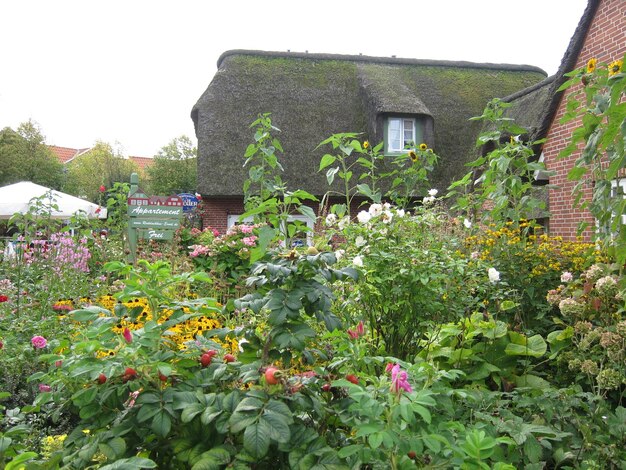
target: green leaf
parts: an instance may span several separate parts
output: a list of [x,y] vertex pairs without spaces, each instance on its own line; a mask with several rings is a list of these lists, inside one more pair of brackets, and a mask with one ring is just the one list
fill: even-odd
[[154,416],[152,423],[151,428],[158,436],[162,437],[166,437],[169,433],[171,429],[171,419],[169,415],[166,411],[162,409]]
[[199,403],[193,403],[184,408],[181,414],[181,421],[184,423],[188,423],[192,421],[194,417],[201,413],[205,410],[205,406]]
[[17,456],[4,467],[4,470],[21,470],[26,468],[24,463],[37,457],[39,455],[34,452],[25,452]]
[[244,433],[244,448],[252,455],[258,459],[263,457],[268,453],[270,442],[270,432],[269,425],[264,421],[260,421],[247,427]]
[[270,430],[270,436],[272,440],[281,443],[285,443],[289,442],[291,435],[289,427],[289,419],[283,415],[276,413],[266,413],[261,416],[259,420],[266,423]]
[[336,157],[332,155],[328,154],[327,154],[322,157],[322,158],[320,162],[319,170],[317,171],[320,171],[325,168],[332,164],[336,161]]
[[345,447],[340,448],[337,454],[339,457],[344,459],[359,452],[360,452],[363,447],[364,446],[360,445],[354,444],[356,445],[349,445]]
[[497,445],[496,440],[492,437],[486,436],[485,431],[473,429],[466,437],[466,440],[462,447],[470,457],[479,460],[483,460],[489,457],[493,454],[495,446]]
[[326,174],[328,184],[330,185],[333,183],[335,176],[338,172],[339,171],[339,167],[335,167],[328,170]]
[[522,356],[541,357],[547,352],[547,344],[541,335],[537,334],[529,338],[521,334],[509,330],[509,337],[512,342],[506,345],[505,352],[507,355],[518,356]]
[[120,460],[119,460],[111,464],[100,467],[99,466],[100,470],[131,470],[149,468],[156,468],[157,464],[152,460],[140,457],[132,457]]
[[0,453],[2,453],[11,445],[12,439],[8,437],[6,437],[2,436],[4,437],[0,437]]

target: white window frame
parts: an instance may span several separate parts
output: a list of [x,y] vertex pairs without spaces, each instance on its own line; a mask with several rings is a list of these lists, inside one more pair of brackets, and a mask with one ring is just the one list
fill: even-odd
[[[408,142],[412,142],[415,147],[416,144],[416,118],[400,117],[388,117],[387,120],[386,144],[387,152],[392,153],[406,153],[410,150],[406,146]],[[396,122],[398,124],[400,135],[400,139],[399,143],[395,138],[395,142],[391,138],[392,123]],[[405,134],[407,131],[411,131],[411,138],[407,140]],[[410,122],[410,129],[406,124]],[[394,144],[400,144],[395,146]]]
[[[611,181],[611,198],[616,198],[619,196],[618,187],[621,187],[621,193],[622,197],[626,199],[626,177],[615,179]],[[626,214],[622,214],[621,218],[622,220],[622,224],[626,225]]]

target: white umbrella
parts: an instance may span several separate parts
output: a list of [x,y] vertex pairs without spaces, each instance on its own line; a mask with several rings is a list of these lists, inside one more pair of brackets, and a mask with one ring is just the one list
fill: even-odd
[[90,218],[106,218],[107,210],[103,207],[85,200],[29,182],[21,182],[6,186],[0,188],[0,219],[7,219],[18,213],[24,213],[28,212],[35,198],[47,196],[41,200],[46,205],[54,205],[57,207],[51,210],[51,217],[57,219],[68,219],[77,213],[81,212]]

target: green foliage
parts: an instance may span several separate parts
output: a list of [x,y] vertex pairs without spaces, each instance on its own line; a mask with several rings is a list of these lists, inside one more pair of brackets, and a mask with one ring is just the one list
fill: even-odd
[[172,140],[166,146],[162,147],[154,158],[152,163],[146,170],[152,194],[167,195],[182,193],[187,192],[195,193],[197,185],[197,150],[189,137],[183,135]]
[[28,181],[55,189],[61,189],[64,182],[63,164],[60,163],[45,144],[45,139],[36,123],[29,121],[19,125],[17,132],[7,127],[0,132],[0,160],[2,164],[0,171],[0,187],[22,181]]
[[125,183],[130,181],[130,175],[137,170],[135,164],[130,160],[124,158],[119,151],[114,149],[111,145],[99,141],[92,149],[67,164],[67,180],[64,186],[64,191],[76,196],[85,198],[94,202],[100,201],[101,196],[100,185],[108,189],[113,187],[115,183]]
[[455,209],[465,214],[470,221],[478,220],[499,225],[512,220],[516,225],[523,219],[535,219],[547,216],[545,203],[533,193],[534,174],[539,171],[546,172],[545,166],[539,162],[533,161],[534,152],[533,147],[541,142],[523,142],[520,136],[527,131],[513,123],[512,119],[505,117],[505,110],[512,105],[493,98],[484,110],[482,115],[471,119],[482,120],[488,129],[480,134],[476,143],[477,147],[487,146],[488,153],[467,164],[474,169],[461,179],[450,186],[448,195],[456,198]]
[[252,218],[258,222],[268,224],[266,235],[272,229],[274,235],[260,236],[261,244],[252,252],[252,260],[258,260],[264,255],[267,244],[275,239],[279,241],[283,246],[290,247],[296,240],[309,231],[307,225],[291,216],[297,213],[315,221],[315,214],[309,206],[305,205],[303,201],[317,201],[316,197],[303,190],[289,191],[279,175],[283,170],[276,153],[283,151],[279,140],[271,135],[278,130],[272,123],[269,112],[259,116],[257,120],[252,123],[250,127],[256,127],[254,137],[255,143],[248,145],[244,156],[246,160],[244,166],[249,165],[249,177],[244,183],[244,205],[246,212],[241,216],[241,220]]
[[336,177],[343,181],[341,190],[330,189],[325,195],[322,202],[322,208],[330,199],[339,198],[345,202],[334,204],[330,209],[330,213],[334,214],[341,218],[349,214],[352,202],[355,196],[360,195],[376,203],[380,203],[382,198],[382,190],[379,183],[381,176],[379,168],[384,157],[380,152],[383,146],[382,142],[373,147],[368,141],[360,142],[357,138],[359,134],[353,133],[339,133],[331,136],[320,143],[317,148],[330,144],[335,154],[325,154],[320,161],[319,171],[326,169],[326,176],[329,186],[333,186]]
[[[586,68],[576,70],[566,75],[570,78],[559,90],[570,90],[567,99],[567,111],[562,119],[562,123],[577,122],[578,128],[573,131],[570,142],[560,155],[561,159],[569,157],[579,148],[583,148],[568,176],[569,179],[577,182],[573,192],[577,206],[588,209],[598,222],[599,228],[595,233],[596,237],[614,253],[619,264],[623,266],[626,262],[626,226],[623,221],[626,210],[626,197],[616,184],[617,178],[621,177],[626,166],[625,146],[626,128],[626,107],[624,100],[626,89],[626,76],[622,68],[625,57],[610,64],[596,64],[596,59],[591,59]],[[593,187],[591,200],[582,196],[592,182]],[[586,225],[582,224],[580,228],[585,229]]]
[[386,176],[393,177],[392,185],[387,194],[390,200],[397,206],[406,208],[411,206],[417,198],[425,196],[426,189],[429,189],[429,175],[434,170],[438,160],[438,156],[422,142],[417,148],[409,150],[406,154],[395,156],[393,162],[397,168]]

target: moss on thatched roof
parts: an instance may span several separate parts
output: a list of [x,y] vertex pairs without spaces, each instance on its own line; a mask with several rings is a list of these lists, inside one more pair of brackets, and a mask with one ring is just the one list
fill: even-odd
[[209,86],[192,110],[198,143],[198,188],[205,196],[224,196],[241,195],[246,173],[243,155],[248,144],[252,142],[253,132],[249,126],[259,113],[272,113],[272,123],[283,131],[278,134],[285,152],[281,160],[285,169],[284,177],[290,189],[305,189],[317,195],[325,194],[327,187],[325,175],[317,172],[321,156],[330,149],[315,149],[319,143],[333,133],[346,132],[362,132],[364,140],[376,143],[382,140],[384,116],[393,115],[421,115],[434,122],[434,131],[426,140],[441,157],[440,163],[433,176],[432,186],[442,189],[465,172],[464,164],[476,156],[474,145],[481,124],[467,119],[480,114],[490,98],[506,96],[537,83],[545,78],[545,72],[533,66],[488,64],[320,54],[282,53],[254,51],[230,51],[223,54],[218,61],[218,70]]

